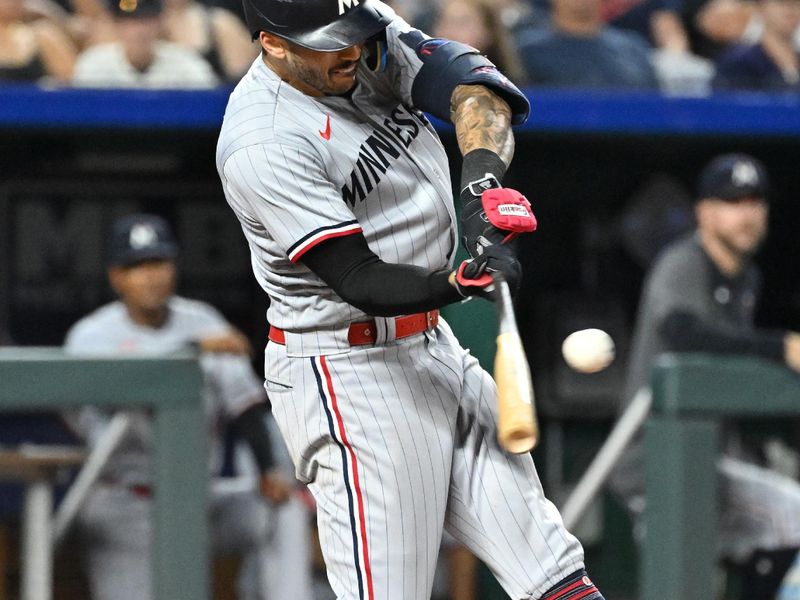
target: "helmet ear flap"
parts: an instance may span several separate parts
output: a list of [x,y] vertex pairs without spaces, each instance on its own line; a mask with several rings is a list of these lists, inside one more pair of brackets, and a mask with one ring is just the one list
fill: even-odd
[[373,72],[384,72],[388,64],[388,44],[385,29],[383,31],[369,39],[365,42],[363,50],[363,60],[365,65]]
[[262,25],[267,21],[263,14],[256,7],[251,0],[242,0],[243,10],[246,24],[251,34],[251,41],[258,41],[262,30],[263,32]]

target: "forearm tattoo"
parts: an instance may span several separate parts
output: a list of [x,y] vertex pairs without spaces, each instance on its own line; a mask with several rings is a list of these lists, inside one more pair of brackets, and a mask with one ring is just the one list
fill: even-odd
[[458,144],[462,155],[476,149],[484,148],[492,151],[499,155],[506,165],[510,165],[514,152],[514,138],[511,126],[511,109],[505,101],[486,87],[481,85],[458,85],[451,96],[451,119],[455,127]]

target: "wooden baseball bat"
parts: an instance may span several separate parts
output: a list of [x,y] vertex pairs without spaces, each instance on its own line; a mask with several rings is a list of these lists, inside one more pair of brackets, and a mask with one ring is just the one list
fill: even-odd
[[536,446],[539,440],[539,428],[535,410],[535,401],[529,364],[518,331],[510,292],[506,281],[495,272],[493,294],[498,311],[498,326],[497,347],[494,365],[494,376],[497,386],[498,426],[498,439],[501,445],[511,453],[518,454],[528,452]]

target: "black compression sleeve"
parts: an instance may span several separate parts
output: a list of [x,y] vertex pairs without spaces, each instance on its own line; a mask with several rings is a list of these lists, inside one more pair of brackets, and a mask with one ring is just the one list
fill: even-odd
[[669,346],[669,350],[677,352],[709,352],[727,354],[749,354],[784,361],[784,332],[772,330],[723,331],[708,324],[692,314],[684,312],[673,312],[664,319],[660,328],[660,332]]
[[448,281],[450,270],[433,271],[410,265],[384,263],[369,249],[366,239],[360,233],[346,236],[327,240],[308,251],[302,258],[302,262],[326,283],[345,301],[368,314],[375,316],[396,316],[435,309],[463,299]]
[[269,435],[266,424],[267,406],[265,402],[258,402],[236,417],[231,423],[234,433],[247,442],[253,454],[259,469],[262,473],[271,469],[274,465]]
[[501,184],[507,167],[498,154],[490,150],[482,148],[478,148],[469,152],[463,156],[461,178],[461,191],[471,182],[484,178],[487,173],[494,175]]

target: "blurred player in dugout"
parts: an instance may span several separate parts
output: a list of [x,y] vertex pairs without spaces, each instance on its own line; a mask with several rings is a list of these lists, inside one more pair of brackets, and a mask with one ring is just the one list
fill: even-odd
[[[250,364],[248,341],[210,305],[175,295],[177,246],[167,222],[154,215],[131,215],[114,222],[111,236],[108,275],[119,300],[101,307],[75,324],[67,334],[66,351],[76,355],[169,354],[192,346],[201,350],[200,362],[206,383],[203,396],[210,449],[209,473],[219,474],[223,455],[223,435],[228,427],[249,445],[259,473],[250,487],[223,486],[216,478],[209,497],[209,516],[213,554],[242,556],[237,585],[238,597],[250,600],[311,599],[307,514],[296,496],[292,496],[289,480],[274,463],[285,450],[270,443],[265,393]],[[77,518],[93,600],[150,600],[152,477],[152,423],[149,414],[131,411],[129,429],[107,463]],[[98,442],[113,416],[108,412],[88,406],[66,417],[68,421],[86,440],[90,448]],[[289,543],[277,551],[270,547],[276,537],[288,538]]]
[[[769,211],[767,173],[761,162],[746,154],[727,154],[713,159],[700,174],[695,211],[698,229],[664,249],[646,278],[639,309],[624,398],[631,402],[638,391],[647,388],[654,357],[664,352],[705,352],[759,356],[783,362],[794,371],[800,372],[800,333],[756,328],[753,319],[761,284],[760,274],[752,259],[766,235]],[[800,483],[763,467],[759,449],[749,446],[733,426],[726,433],[725,449],[717,468],[721,487],[720,550],[722,557],[741,568],[741,600],[770,600],[776,597],[782,581],[800,546]],[[625,453],[610,479],[611,489],[621,496],[635,519],[645,510],[642,445],[639,437]]]

